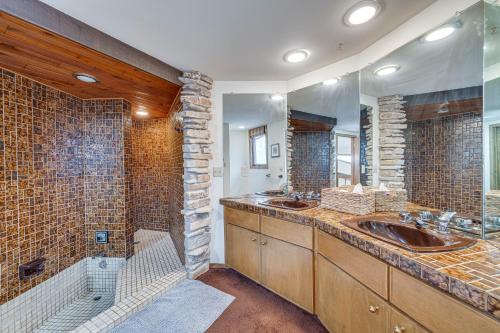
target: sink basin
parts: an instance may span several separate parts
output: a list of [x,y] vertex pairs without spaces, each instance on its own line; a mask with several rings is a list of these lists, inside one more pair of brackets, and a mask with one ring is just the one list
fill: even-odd
[[286,209],[295,210],[299,211],[300,210],[304,210],[316,207],[318,206],[319,202],[314,200],[310,201],[299,201],[291,199],[271,199],[260,203],[263,205],[279,208]]
[[418,229],[412,225],[403,225],[395,221],[373,220],[353,220],[340,222],[353,229],[381,240],[401,247],[414,252],[438,252],[462,249],[473,245],[476,241],[471,239],[452,234],[438,234],[437,232],[426,229]]
[[263,191],[255,193],[256,195],[267,196],[283,196],[285,194],[284,191],[280,190],[266,190],[268,191]]

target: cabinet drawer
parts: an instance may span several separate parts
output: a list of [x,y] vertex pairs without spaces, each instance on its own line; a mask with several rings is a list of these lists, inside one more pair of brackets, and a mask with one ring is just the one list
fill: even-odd
[[418,322],[429,329],[433,332],[446,333],[496,332],[500,332],[500,323],[472,309],[451,297],[396,269],[391,268],[391,302]]
[[429,333],[427,331],[411,319],[406,316],[397,310],[391,307],[390,309],[390,313],[389,332],[394,333]]
[[318,252],[330,260],[339,267],[385,299],[388,299],[388,265],[379,260],[374,258],[358,249],[322,231],[318,230],[317,235],[317,246]]
[[298,245],[309,249],[313,249],[313,229],[311,226],[307,226],[279,219],[269,217],[265,216],[261,216],[261,233],[266,235]]
[[229,223],[235,225],[257,232],[261,231],[260,230],[259,225],[259,215],[257,214],[231,208],[225,207],[224,210],[224,219],[225,223]]

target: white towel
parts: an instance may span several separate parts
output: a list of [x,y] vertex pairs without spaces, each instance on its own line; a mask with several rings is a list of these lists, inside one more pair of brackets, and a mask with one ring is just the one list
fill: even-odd
[[354,188],[352,192],[353,193],[359,194],[363,194],[364,192],[363,193],[363,188],[361,184],[359,182]]

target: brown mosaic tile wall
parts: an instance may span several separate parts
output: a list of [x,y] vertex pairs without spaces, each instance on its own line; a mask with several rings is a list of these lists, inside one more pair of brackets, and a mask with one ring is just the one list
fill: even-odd
[[[131,202],[132,198],[131,157],[131,119],[130,104],[122,99],[105,99],[84,101],[85,127],[85,194],[87,249],[89,257],[104,252],[107,256],[118,257],[131,256],[133,249],[133,223]],[[95,232],[99,230],[109,230],[109,244],[95,244]]]
[[134,229],[144,229],[164,231],[169,231],[180,256],[184,260],[184,221],[182,213],[184,196],[183,179],[183,153],[182,149],[183,137],[182,132],[175,130],[174,113],[169,118],[150,120],[134,120],[132,132],[132,148],[134,200]]
[[[84,199],[83,156],[83,122],[82,101],[74,97],[21,76],[5,70],[0,70],[1,75],[0,128],[0,205],[3,216],[0,225],[0,304],[12,299],[81,259],[85,256],[84,227]],[[47,258],[44,274],[25,281],[19,281],[18,265],[39,257]]]
[[408,121],[408,128],[405,133],[407,146],[405,152],[406,168],[405,186],[408,191],[409,201],[424,206],[442,209],[450,209],[456,211],[463,216],[481,218],[482,194],[482,117],[480,113],[468,112],[428,120]]
[[322,188],[330,188],[330,132],[294,132],[291,140],[292,144],[291,165],[292,165],[291,174],[292,184],[294,191],[303,192],[313,191],[320,192]]

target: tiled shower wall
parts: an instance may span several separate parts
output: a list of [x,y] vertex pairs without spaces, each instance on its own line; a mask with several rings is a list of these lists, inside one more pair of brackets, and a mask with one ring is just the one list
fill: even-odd
[[481,218],[482,196],[482,118],[481,112],[468,112],[433,119],[416,121],[408,121],[408,128],[406,132],[406,143],[405,158],[407,167],[405,181],[405,186],[408,191],[409,201],[425,206],[441,209],[450,209],[456,211],[463,216]]
[[132,131],[132,163],[134,196],[134,229],[145,229],[163,231],[170,231],[172,238],[180,258],[184,258],[184,222],[182,214],[184,190],[183,185],[183,154],[182,150],[183,136],[182,131],[175,128],[175,112],[167,118],[152,120],[134,120]]
[[[88,255],[93,256],[101,252],[112,257],[128,257],[132,255],[133,247],[133,237],[132,194],[130,134],[131,128],[131,111],[129,103],[121,99],[107,99],[103,100],[85,100],[84,107],[85,122],[84,126],[85,168],[85,200],[86,234]],[[109,231],[109,244],[95,244],[95,231],[104,230]]]
[[[109,255],[123,257],[131,252],[125,244],[132,244],[132,228],[125,204],[129,198],[131,178],[127,177],[127,146],[127,127],[131,126],[129,104],[121,100],[85,101],[6,70],[1,70],[0,129],[0,213],[3,219],[0,225],[0,304],[12,299],[75,263],[96,250],[90,246],[87,254],[86,239],[90,245],[94,238],[90,231],[102,227],[110,229],[112,238],[107,250]],[[25,281],[19,281],[18,265],[40,257],[46,257],[44,273]],[[86,208],[90,216],[87,226],[85,222]],[[84,119],[84,110],[89,113]],[[85,156],[91,157],[86,163]]]

